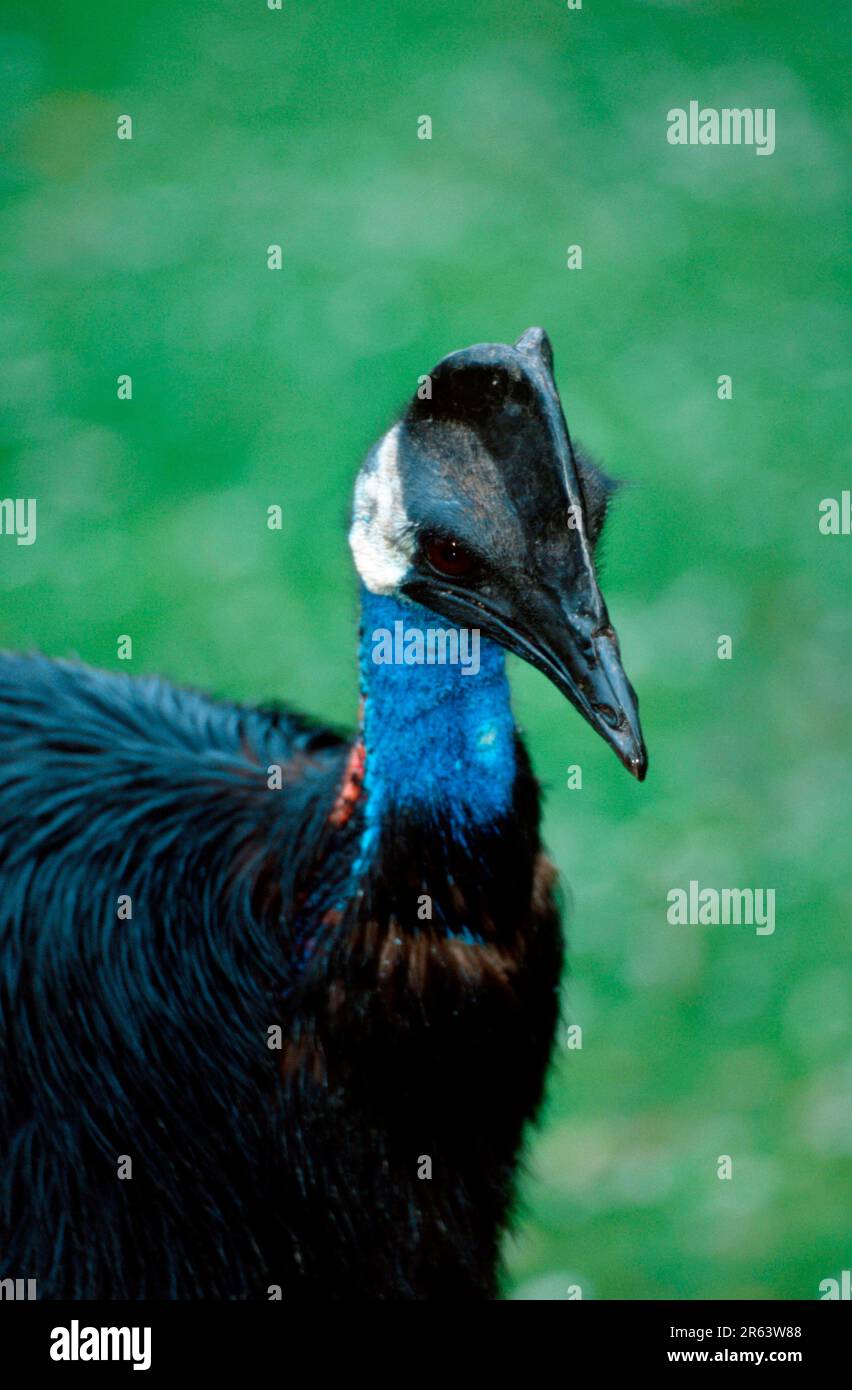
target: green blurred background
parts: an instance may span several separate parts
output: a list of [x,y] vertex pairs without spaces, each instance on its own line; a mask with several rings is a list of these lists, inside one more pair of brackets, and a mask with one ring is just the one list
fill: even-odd
[[[842,463],[844,162],[841,9],[831,3],[594,3],[434,0],[408,6],[260,1],[12,4],[2,1],[2,495],[38,498],[38,543],[26,548],[0,536],[0,643],[117,668],[117,634],[134,636],[134,667],[239,698],[281,697],[336,722],[354,720],[356,598],[344,536],[349,490],[359,458],[440,355],[478,340],[512,340],[531,323],[549,329],[569,425],[614,474],[631,480],[609,524],[602,581],[641,703],[652,773],[640,788],[543,678],[513,662],[516,709],[547,792],[546,838],[573,894],[565,1019],[583,1026],[583,1050],[559,1049],[543,1124],[531,1146],[518,1234],[507,1246],[509,1297],[560,1300],[578,1282],[585,1298],[819,1297],[818,1283],[852,1264],[847,823],[849,537],[820,535],[817,504],[850,482]],[[707,106],[775,107],[777,152],[669,146],[665,113],[694,99]],[[775,887],[777,931],[668,925],[665,895],[694,877],[704,886]],[[116,399],[118,374],[133,375],[133,401]],[[283,246],[283,270],[266,269],[268,244]],[[733,376],[733,400],[716,399],[718,374]],[[266,529],[266,508],[283,506],[283,531]],[[718,1155],[733,1156],[733,1181],[717,1180]],[[571,243],[583,245],[583,270],[565,268]],[[733,660],[717,660],[718,635],[733,636]],[[133,116],[133,141],[115,138],[121,114]],[[583,790],[565,787],[571,763],[583,765]],[[416,139],[421,114],[433,118],[432,142]]]

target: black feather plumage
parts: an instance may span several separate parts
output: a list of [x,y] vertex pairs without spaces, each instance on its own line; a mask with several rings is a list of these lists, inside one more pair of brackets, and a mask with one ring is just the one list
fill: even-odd
[[[37,657],[0,657],[0,942],[2,1275],[37,1277],[41,1298],[265,1298],[272,1284],[289,1296],[445,1297],[492,1293],[496,1238],[505,1218],[523,1121],[536,1107],[553,1026],[559,949],[556,919],[547,906],[535,924],[528,919],[537,844],[535,785],[526,770],[518,777],[518,813],[469,856],[413,824],[388,826],[383,879],[369,883],[320,960],[294,957],[292,923],[314,888],[345,881],[359,829],[358,811],[338,833],[327,825],[349,750],[335,735],[284,714],[221,704],[156,680],[110,675]],[[476,882],[477,910],[494,917],[496,950],[517,953],[516,925],[526,917],[524,988],[493,971],[458,973],[452,954],[453,903],[422,982],[409,982],[410,961],[387,952],[385,929],[360,951],[352,943],[406,908],[405,892],[389,897],[388,883],[409,881],[412,921],[421,885],[447,882]],[[133,1157],[132,1181],[116,1180],[119,1155]],[[417,1179],[418,1157],[432,1156],[433,1181]],[[281,1025],[286,1047],[269,1049],[268,1028]],[[281,791],[267,786],[272,765],[285,771]],[[132,919],[116,916],[121,894],[132,899]]]

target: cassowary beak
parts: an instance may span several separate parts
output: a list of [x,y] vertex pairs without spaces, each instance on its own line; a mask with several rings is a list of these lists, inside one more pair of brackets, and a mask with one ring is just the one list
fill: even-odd
[[406,585],[406,592],[416,600],[434,608],[455,622],[475,628],[545,674],[605,740],[628,771],[641,782],[646,776],[648,761],[638,713],[638,699],[624,671],[616,636],[595,579],[587,573],[580,585],[566,578],[562,584],[525,584],[521,592],[474,594],[449,582],[438,583],[417,578]]
[[505,645],[542,671],[573,704],[589,723],[612,748],[627,770],[641,782],[646,776],[648,761],[639,718],[637,697],[623,669],[617,638],[599,593],[591,613],[587,604],[575,605],[570,598],[551,593],[537,595],[531,606],[530,621],[522,626],[510,620],[503,629]]

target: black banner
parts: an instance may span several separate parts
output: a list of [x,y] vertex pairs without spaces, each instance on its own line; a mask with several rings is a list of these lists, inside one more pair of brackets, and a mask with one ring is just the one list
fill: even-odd
[[[348,1376],[367,1369],[387,1348],[386,1333],[416,1334],[416,1365],[422,1372],[425,1328],[419,1317],[428,1318],[428,1348],[445,1363],[442,1332],[458,1351],[459,1327],[450,1307],[402,1316],[385,1309],[366,1315],[363,1306],[332,1303],[306,1306],[278,1302],[215,1304],[116,1302],[62,1303],[26,1302],[0,1304],[0,1333],[4,1365],[17,1363],[23,1375],[92,1378],[144,1372],[146,1380],[199,1372],[220,1377],[274,1373],[291,1378],[307,1356],[317,1371],[325,1371],[340,1358]],[[647,1370],[697,1365],[749,1365],[761,1372],[779,1365],[792,1365],[809,1376],[838,1363],[849,1348],[849,1308],[832,1302],[575,1302],[533,1323],[535,1343],[515,1344],[516,1353],[538,1365],[540,1355],[556,1351],[567,1368],[590,1363],[601,1372]],[[505,1347],[507,1332],[529,1337],[532,1326],[504,1305],[471,1323],[468,1310],[464,1326],[464,1361]],[[377,1343],[374,1317],[380,1322],[382,1342]]]

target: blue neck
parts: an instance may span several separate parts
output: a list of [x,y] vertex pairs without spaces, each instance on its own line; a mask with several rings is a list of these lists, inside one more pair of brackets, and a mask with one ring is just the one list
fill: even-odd
[[[456,629],[445,620],[421,606],[362,590],[360,657],[361,686],[364,699],[365,786],[367,823],[377,828],[384,812],[391,806],[428,815],[463,839],[467,830],[487,826],[510,809],[515,775],[515,736],[503,650],[488,639]],[[458,647],[443,645],[448,632],[458,633]]]

